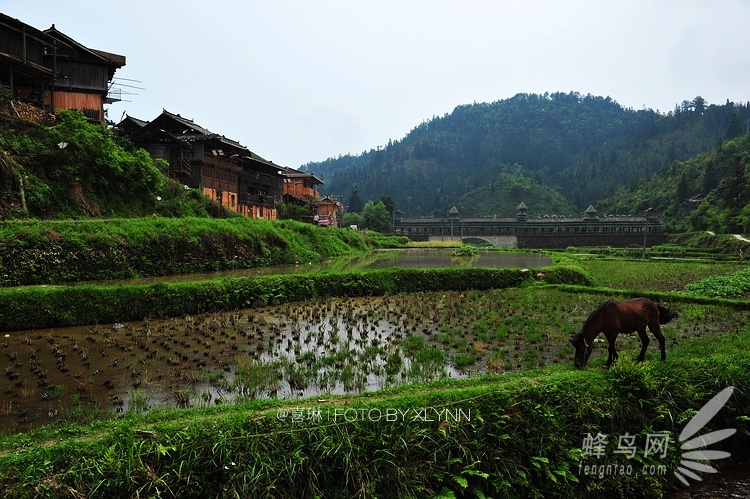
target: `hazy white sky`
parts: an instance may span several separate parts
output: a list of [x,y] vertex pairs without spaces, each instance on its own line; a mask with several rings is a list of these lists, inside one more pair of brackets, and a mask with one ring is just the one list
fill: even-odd
[[122,88],[138,94],[122,97],[130,101],[109,105],[109,118],[117,122],[125,114],[151,121],[165,108],[240,143],[266,159],[295,168],[305,163],[349,153],[356,154],[402,138],[420,122],[451,112],[458,105],[507,99],[518,93],[570,92],[609,96],[625,107],[671,111],[675,105],[700,95],[710,104],[750,101],[750,0],[512,0],[216,0],[212,2],[192,0],[0,0],[2,12],[42,30],[52,25],[85,46],[126,56],[127,64],[115,74],[122,82],[145,90]]

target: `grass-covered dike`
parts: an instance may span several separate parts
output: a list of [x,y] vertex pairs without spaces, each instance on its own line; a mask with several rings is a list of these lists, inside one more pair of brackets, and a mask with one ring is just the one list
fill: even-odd
[[54,221],[28,220],[4,221],[0,223],[0,286],[12,286],[120,279],[175,274],[189,274],[211,271],[313,262],[372,249],[382,244],[404,244],[406,238],[384,238],[373,233],[363,233],[350,230],[330,230],[290,220],[278,221],[258,220],[239,217],[224,219],[151,217],[136,219],[97,219]]
[[536,273],[522,269],[485,269],[459,268],[437,269],[393,269],[339,273],[299,274],[221,279],[180,283],[159,283],[147,285],[33,287],[0,289],[0,330],[36,329],[72,325],[108,323],[158,317],[168,317],[224,310],[231,310],[329,297],[366,296],[425,291],[505,288],[533,282],[540,278],[549,283],[587,283],[586,275],[574,268],[552,267]]

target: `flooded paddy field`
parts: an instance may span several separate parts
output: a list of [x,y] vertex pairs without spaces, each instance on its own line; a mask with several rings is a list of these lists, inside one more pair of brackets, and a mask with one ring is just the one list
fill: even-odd
[[[439,292],[306,302],[160,320],[0,333],[0,394],[0,430],[17,432],[42,423],[84,419],[130,411],[141,412],[159,408],[207,406],[265,397],[291,398],[363,392],[405,383],[519,371],[563,363],[572,366],[573,351],[567,340],[593,309],[606,298],[596,295],[562,293],[549,289],[512,289],[495,291]],[[681,317],[664,328],[668,350],[681,342],[745,330],[748,313],[693,305],[677,307]],[[637,353],[639,341],[636,335],[621,336],[617,343],[623,358]],[[598,370],[606,359],[606,343],[599,342],[588,367]],[[656,342],[652,340],[646,360],[658,359]]]
[[109,281],[83,281],[69,284],[74,285],[96,284],[101,285],[134,284],[151,284],[157,282],[178,282],[240,277],[254,277],[266,275],[295,274],[329,271],[352,271],[382,269],[395,267],[410,268],[438,268],[461,267],[484,268],[535,268],[553,265],[553,260],[549,255],[539,252],[524,252],[481,250],[475,255],[457,257],[452,254],[456,248],[418,248],[416,249],[381,249],[362,254],[346,256],[317,263],[271,266],[200,273],[121,279]]

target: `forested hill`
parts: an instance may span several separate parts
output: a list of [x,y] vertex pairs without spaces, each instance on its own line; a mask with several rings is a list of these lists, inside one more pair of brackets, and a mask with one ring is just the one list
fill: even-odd
[[735,123],[730,127],[729,136],[738,135],[733,139],[725,141],[711,150],[686,161],[676,161],[663,167],[654,175],[643,179],[635,186],[620,189],[615,195],[601,203],[598,207],[606,213],[639,213],[650,207],[663,214],[662,219],[669,230],[675,232],[684,232],[708,230],[723,233],[750,234],[750,136],[739,130],[739,123]]
[[[356,185],[362,200],[377,199],[383,195],[393,197],[396,207],[408,216],[427,215],[443,216],[457,202],[469,207],[474,194],[483,194],[480,205],[472,207],[473,215],[512,216],[519,202],[524,201],[534,211],[537,192],[549,200],[554,190],[560,198],[552,207],[571,206],[580,211],[613,194],[622,186],[635,186],[665,165],[688,159],[717,146],[729,132],[750,118],[750,105],[730,103],[713,106],[700,97],[682,103],[666,114],[647,109],[639,110],[624,108],[613,99],[572,93],[522,94],[497,102],[458,106],[452,113],[422,123],[400,140],[355,156],[349,155],[305,165],[302,170],[314,173],[326,181],[321,191],[339,196],[345,201]],[[508,189],[493,203],[487,193],[492,185],[506,184],[519,176],[534,189]]]

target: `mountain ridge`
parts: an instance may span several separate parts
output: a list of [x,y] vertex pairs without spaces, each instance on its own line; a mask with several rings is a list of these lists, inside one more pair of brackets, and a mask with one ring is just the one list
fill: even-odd
[[[727,101],[724,105],[710,105],[700,97],[685,101],[666,114],[647,109],[624,108],[611,98],[570,93],[520,94],[500,101],[458,106],[451,113],[420,123],[402,139],[357,155],[348,155],[304,165],[300,170],[313,172],[327,182],[320,191],[346,199],[355,185],[363,199],[375,199],[383,195],[393,197],[397,208],[409,216],[442,216],[452,206],[462,202],[465,209],[471,204],[471,191],[497,182],[504,171],[518,170],[528,179],[557,193],[578,212],[606,199],[625,187],[632,187],[675,161],[685,161],[717,146],[724,138],[733,118],[742,122],[750,118],[750,106]],[[481,216],[493,216],[504,209],[496,203],[483,202],[483,209],[468,209]],[[532,199],[504,199],[504,205],[525,201],[530,207],[536,200]]]

